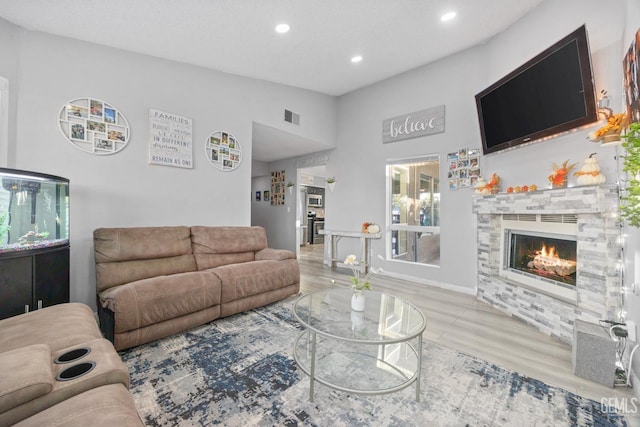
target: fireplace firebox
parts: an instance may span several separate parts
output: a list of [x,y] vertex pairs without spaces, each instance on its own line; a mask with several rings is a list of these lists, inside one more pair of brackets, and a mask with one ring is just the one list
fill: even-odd
[[515,217],[507,216],[502,221],[503,240],[502,245],[502,260],[500,268],[500,275],[512,282],[569,302],[575,303],[576,299],[577,254],[577,232],[575,220],[575,216],[557,215],[546,217],[538,215],[519,215]]
[[554,281],[561,285],[576,286],[576,250],[577,244],[575,238],[567,240],[565,236],[559,236],[542,233],[528,233],[509,230],[509,245],[508,258],[506,262],[507,267],[524,273]]

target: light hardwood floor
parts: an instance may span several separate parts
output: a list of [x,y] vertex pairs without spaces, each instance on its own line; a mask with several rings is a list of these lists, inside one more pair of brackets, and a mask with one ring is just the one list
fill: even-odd
[[[631,389],[620,387],[611,388],[577,376],[573,374],[570,346],[553,339],[530,326],[505,314],[478,300],[473,296],[379,275],[374,278],[372,286],[377,290],[398,296],[412,302],[422,310],[427,319],[426,339],[482,359],[502,367],[545,382],[549,385],[559,387],[599,402],[604,398],[617,398],[621,403],[626,397],[629,406],[634,395]],[[331,286],[331,279],[348,286],[350,270],[331,268],[323,265],[323,244],[302,246],[299,261],[301,269],[301,292],[306,293]],[[635,416],[626,416],[631,425],[640,425]]]

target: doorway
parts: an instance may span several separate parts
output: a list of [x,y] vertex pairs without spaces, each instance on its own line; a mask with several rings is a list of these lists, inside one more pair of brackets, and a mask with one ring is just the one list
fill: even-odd
[[324,250],[324,235],[320,233],[324,228],[326,217],[326,165],[317,165],[317,166],[298,168],[297,175],[299,186],[297,217],[298,230],[298,247],[300,252],[322,254]]

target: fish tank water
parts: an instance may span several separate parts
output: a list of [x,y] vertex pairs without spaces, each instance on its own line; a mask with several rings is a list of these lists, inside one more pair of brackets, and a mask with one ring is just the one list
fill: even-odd
[[65,245],[69,244],[69,179],[40,173],[4,168],[0,168],[0,255]]

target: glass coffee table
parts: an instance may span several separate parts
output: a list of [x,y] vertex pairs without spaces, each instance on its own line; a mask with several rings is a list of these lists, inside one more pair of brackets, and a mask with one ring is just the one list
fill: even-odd
[[352,311],[350,303],[352,294],[351,289],[339,289],[333,288],[304,295],[295,302],[293,309],[295,317],[306,329],[295,340],[294,357],[298,365],[310,378],[309,400],[313,402],[315,381],[341,391],[363,394],[381,394],[395,392],[416,383],[416,401],[419,401],[422,345],[422,335],[426,327],[425,317],[416,306],[395,296],[373,291],[365,292],[365,312]]

